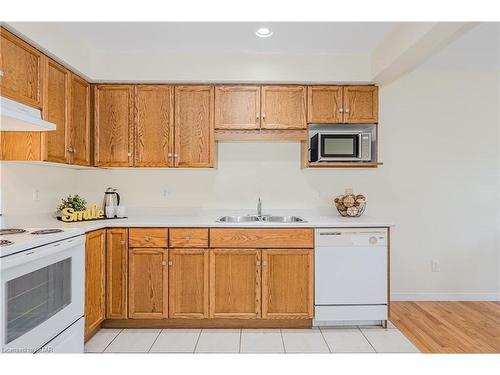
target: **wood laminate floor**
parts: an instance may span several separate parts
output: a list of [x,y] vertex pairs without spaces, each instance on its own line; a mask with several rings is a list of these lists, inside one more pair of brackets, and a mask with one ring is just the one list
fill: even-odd
[[390,315],[391,322],[423,353],[500,353],[500,302],[391,302]]

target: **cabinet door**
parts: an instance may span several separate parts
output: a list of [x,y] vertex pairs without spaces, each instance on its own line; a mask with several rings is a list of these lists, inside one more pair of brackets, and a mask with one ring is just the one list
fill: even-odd
[[169,319],[185,318],[190,319],[199,319],[208,318],[208,313],[209,297],[208,292],[209,278],[209,261],[207,249],[169,249]]
[[179,86],[175,88],[175,141],[174,164],[177,167],[213,167],[214,136],[214,90],[212,86]]
[[100,324],[105,318],[105,278],[106,244],[106,230],[97,230],[86,234],[86,254],[85,277],[85,337],[87,338],[98,328]]
[[70,119],[69,133],[70,161],[71,164],[83,165],[87,166],[90,165],[90,158],[91,154],[90,147],[91,134],[90,129],[90,85],[84,80],[72,73],[71,80]]
[[173,88],[169,86],[141,86],[135,87],[135,156],[134,165],[145,167],[172,167],[173,157]]
[[217,86],[215,89],[215,129],[241,130],[244,129],[260,129],[260,86]]
[[0,134],[0,160],[29,160],[38,161],[42,160],[42,151],[41,132],[22,132],[2,131]]
[[107,281],[106,292],[106,315],[107,319],[127,319],[127,285],[128,263],[128,229],[124,228],[107,229],[106,258],[106,277]]
[[96,85],[94,112],[95,110],[95,145],[95,166],[114,166],[121,167],[132,166],[133,162],[133,156],[132,152],[133,144],[133,86],[127,85]]
[[313,256],[312,249],[296,249],[282,250],[270,249],[268,250],[262,250],[262,317],[265,319],[308,319],[312,318],[313,303]]
[[210,318],[228,318],[251,319],[259,318],[261,311],[261,269],[260,264],[261,254],[260,250],[252,249],[241,250],[227,249],[214,249],[210,251]]
[[261,129],[306,129],[306,87],[302,86],[263,86],[262,89]]
[[308,96],[307,123],[342,123],[343,119],[343,105],[342,101],[343,97],[343,90],[342,86],[308,86]]
[[71,74],[67,69],[50,59],[46,59],[45,76],[45,88],[43,106],[43,116],[45,120],[56,124],[56,130],[47,132],[43,132],[42,137],[45,138],[45,160],[53,162],[63,163],[67,163],[69,153],[67,149],[69,147],[68,143],[70,83]]
[[168,257],[168,251],[163,249],[133,248],[129,252],[129,312],[128,317],[132,319],[162,319],[168,317],[168,269],[167,265]]
[[345,86],[343,91],[344,93],[344,123],[378,123],[378,86]]
[[40,52],[12,34],[4,29],[0,27],[0,95],[1,95],[38,108],[42,108],[42,89],[43,61],[44,57]]

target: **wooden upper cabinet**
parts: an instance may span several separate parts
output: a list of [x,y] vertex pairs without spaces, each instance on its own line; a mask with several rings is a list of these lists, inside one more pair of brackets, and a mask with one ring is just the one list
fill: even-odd
[[208,318],[209,300],[209,249],[169,249],[169,319],[199,319]]
[[357,124],[368,123],[378,123],[378,86],[344,86],[344,122]]
[[217,86],[215,89],[215,129],[236,130],[251,130],[260,128],[260,86]]
[[9,160],[38,161],[42,160],[42,151],[41,132],[22,132],[2,131],[0,134],[0,160]]
[[172,86],[151,86],[141,85],[135,87],[135,154],[134,165],[145,167],[171,167],[173,163],[173,150],[174,118],[173,114],[174,110],[173,103],[174,95]]
[[106,319],[127,319],[127,287],[128,265],[128,228],[115,228],[107,230],[106,237]]
[[262,251],[262,317],[265,319],[311,319],[313,314],[313,249],[290,249],[286,250],[268,249]]
[[97,230],[86,234],[85,267],[85,335],[86,339],[97,329],[105,318],[105,281],[106,247],[106,230]]
[[175,89],[175,142],[174,165],[177,167],[213,167],[214,141],[214,90],[213,86],[177,86]]
[[261,121],[261,129],[306,129],[306,97],[307,95],[305,86],[262,86],[261,111],[262,120]]
[[343,123],[343,90],[342,86],[308,86],[308,100],[307,123]]
[[4,29],[0,27],[0,95],[11,98],[15,100],[38,108],[42,108],[42,91],[43,63],[44,57],[40,52],[12,34]]
[[90,85],[86,81],[74,74],[71,74],[70,91],[69,125],[68,140],[70,150],[69,155],[69,163],[74,164],[88,166],[91,161],[91,140],[90,117]]
[[261,270],[260,263],[261,251],[256,249],[212,249],[210,252],[210,318],[221,318],[254,319],[260,317],[261,309]]
[[167,265],[168,257],[168,251],[164,249],[133,248],[129,252],[129,284],[128,288],[129,292],[129,312],[128,317],[134,319],[162,319],[168,317],[168,269]]
[[56,125],[56,130],[41,133],[45,140],[45,160],[53,162],[66,163],[70,152],[68,139],[69,119],[69,108],[71,73],[65,68],[51,59],[46,59],[45,72],[45,87],[43,106],[43,115],[44,119]]
[[134,118],[133,114],[134,110],[133,86],[129,85],[98,85],[95,89],[94,123],[95,129],[95,139],[94,143],[95,161],[95,166],[108,166],[125,167],[133,165],[133,124]]

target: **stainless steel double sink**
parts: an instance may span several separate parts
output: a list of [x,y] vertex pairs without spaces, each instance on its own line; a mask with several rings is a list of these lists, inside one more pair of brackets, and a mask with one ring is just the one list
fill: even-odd
[[307,221],[297,216],[291,216],[287,215],[283,216],[275,215],[229,215],[220,217],[215,221],[222,223],[253,223],[258,222],[281,223],[303,223],[307,222]]

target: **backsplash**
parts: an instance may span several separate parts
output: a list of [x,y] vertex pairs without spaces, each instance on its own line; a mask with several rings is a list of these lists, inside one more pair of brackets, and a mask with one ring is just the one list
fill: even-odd
[[[78,193],[91,202],[101,203],[105,189],[110,186],[118,189],[124,205],[131,207],[186,207],[219,208],[255,208],[258,196],[262,198],[264,210],[271,208],[316,208],[333,207],[333,198],[347,187],[352,187],[374,198],[369,201],[376,203],[377,185],[373,181],[381,178],[381,170],[348,170],[305,170],[300,168],[300,144],[288,142],[233,142],[218,144],[219,162],[215,170],[201,169],[81,169],[59,168],[38,164],[4,162],[2,172],[3,208],[5,214],[53,211],[61,198],[71,193]],[[39,200],[34,202],[32,198],[34,190],[38,190]]]

